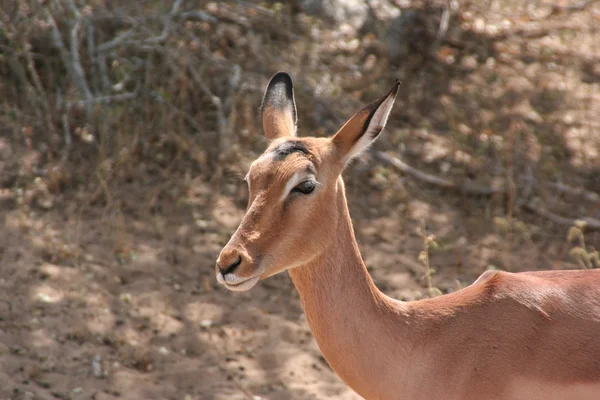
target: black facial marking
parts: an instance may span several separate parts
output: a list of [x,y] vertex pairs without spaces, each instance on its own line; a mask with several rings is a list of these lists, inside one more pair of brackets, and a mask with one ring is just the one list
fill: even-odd
[[276,147],[273,151],[274,155],[274,160],[279,161],[283,160],[289,155],[295,152],[301,153],[305,155],[309,155],[310,154],[308,150],[305,145],[301,142],[297,141],[289,141],[282,143]]

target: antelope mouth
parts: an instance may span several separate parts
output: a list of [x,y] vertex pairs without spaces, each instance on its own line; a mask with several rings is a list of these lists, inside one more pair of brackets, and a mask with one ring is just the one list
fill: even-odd
[[230,274],[224,275],[218,272],[217,277],[217,281],[222,285],[229,290],[234,291],[246,291],[250,289],[260,280],[260,276],[248,277],[240,277]]

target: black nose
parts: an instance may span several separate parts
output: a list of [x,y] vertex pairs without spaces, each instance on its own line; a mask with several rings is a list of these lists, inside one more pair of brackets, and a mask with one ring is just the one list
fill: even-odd
[[231,273],[240,265],[242,261],[241,256],[238,256],[238,258],[236,261],[224,268],[222,268],[219,264],[219,269],[222,275],[227,275],[225,274]]

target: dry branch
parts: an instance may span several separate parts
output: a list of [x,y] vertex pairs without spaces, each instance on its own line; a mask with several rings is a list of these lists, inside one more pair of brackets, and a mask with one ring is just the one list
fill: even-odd
[[[401,171],[410,175],[424,182],[440,187],[453,190],[472,195],[479,195],[506,194],[506,187],[495,188],[470,184],[458,184],[449,180],[421,171],[407,164],[398,158],[386,154],[382,152],[377,152],[375,156],[389,163]],[[531,202],[523,202],[516,204],[547,219],[557,224],[570,226],[581,225],[589,229],[600,230],[600,220],[590,217],[571,218],[558,215],[547,210]],[[577,189],[558,183],[554,183],[547,185],[565,193],[575,194],[584,196],[588,200],[593,201],[597,201],[597,194],[581,189]]]
[[600,195],[596,193],[587,190],[583,188],[575,188],[562,183],[558,182],[556,183],[547,183],[546,186],[559,192],[567,194],[574,196],[579,196],[588,201],[595,203],[600,203]]
[[458,191],[474,195],[482,195],[486,196],[498,193],[505,193],[505,188],[495,188],[483,186],[467,182],[462,184],[458,184],[449,180],[433,175],[424,172],[412,167],[401,160],[399,158],[390,156],[382,152],[377,152],[376,155],[381,159],[389,163],[403,172],[407,173],[417,178],[422,181],[441,187]]
[[600,220],[590,217],[574,218],[564,217],[551,212],[540,206],[538,206],[532,203],[527,203],[523,206],[528,210],[546,218],[551,221],[557,224],[568,226],[581,226],[583,227],[597,230],[600,229]]
[[126,31],[115,38],[98,46],[98,53],[106,53],[119,47],[123,46],[131,46],[143,48],[149,46],[156,45],[165,42],[168,38],[170,34],[173,20],[177,15],[178,10],[183,2],[183,0],[176,0],[173,5],[169,13],[165,17],[163,28],[160,35],[138,40],[128,40],[135,34],[135,28]]
[[55,47],[58,49],[62,59],[69,72],[74,83],[81,93],[85,100],[90,100],[92,96],[87,83],[80,60],[78,48],[78,42],[77,37],[81,22],[81,14],[77,11],[75,18],[75,23],[71,29],[70,36],[71,44],[70,48],[71,52],[66,47],[54,18],[47,7],[45,10],[48,23],[52,31],[52,37]]
[[177,15],[176,14],[176,19],[196,21],[212,23],[215,23],[219,20],[213,16],[205,12],[197,10],[193,10],[191,11],[183,12]]
[[126,40],[130,38],[134,33],[133,29],[131,29],[119,35],[113,39],[100,45],[99,45],[97,49],[98,53],[105,53],[121,45],[126,42]]

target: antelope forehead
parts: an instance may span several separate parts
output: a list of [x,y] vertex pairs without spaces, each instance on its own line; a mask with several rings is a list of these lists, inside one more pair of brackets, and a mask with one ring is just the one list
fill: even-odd
[[309,150],[303,142],[296,140],[289,140],[283,142],[274,147],[269,153],[274,161],[282,161],[286,159],[290,154],[297,153],[302,156],[306,156],[310,155]]

